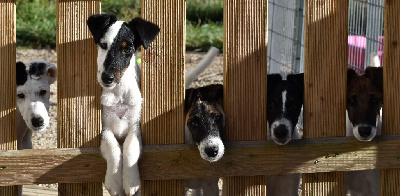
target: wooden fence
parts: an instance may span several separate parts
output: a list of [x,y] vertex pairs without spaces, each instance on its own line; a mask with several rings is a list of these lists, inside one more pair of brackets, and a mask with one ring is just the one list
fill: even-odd
[[[384,84],[383,135],[368,143],[345,137],[345,97],[346,85],[348,0],[306,0],[305,43],[305,76],[304,139],[292,142],[286,146],[278,146],[265,140],[266,130],[266,110],[267,0],[224,0],[224,81],[227,142],[224,158],[217,163],[209,164],[202,160],[195,146],[184,144],[183,104],[184,100],[185,0],[142,0],[142,17],[158,24],[161,28],[161,33],[148,51],[143,52],[142,92],[144,97],[142,123],[144,150],[140,163],[143,195],[183,195],[184,189],[183,179],[198,177],[224,177],[223,195],[266,195],[265,175],[284,173],[303,173],[303,195],[343,195],[343,171],[381,168],[381,195],[400,195],[400,86],[400,65],[400,0],[386,0],[384,52]],[[58,103],[58,149],[16,151],[15,51],[16,43],[15,0],[0,0],[0,130],[0,195],[16,195],[16,185],[25,184],[59,183],[59,195],[101,195],[106,165],[100,154],[101,107],[99,99],[101,90],[96,80],[96,59],[97,51],[86,25],[86,19],[92,14],[100,12],[100,1],[57,0],[57,29]]]

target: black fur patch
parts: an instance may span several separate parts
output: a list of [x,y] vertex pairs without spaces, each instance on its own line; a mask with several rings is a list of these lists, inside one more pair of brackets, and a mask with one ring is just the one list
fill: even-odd
[[96,14],[89,17],[87,21],[87,24],[91,33],[92,33],[95,43],[97,44],[99,43],[101,38],[105,33],[110,26],[117,21],[115,14],[111,13],[107,14]]
[[17,86],[24,85],[27,80],[28,75],[26,71],[26,66],[21,62],[17,62],[16,65],[16,74]]
[[28,72],[30,76],[40,77],[41,76],[45,74],[47,65],[46,64],[41,62],[37,63],[35,62],[36,63],[31,63],[29,67],[29,71]]
[[[284,117],[290,120],[293,128],[296,126],[301,110],[303,104],[304,80],[304,74],[291,74],[287,76],[287,80],[282,80],[282,77],[278,74],[271,74],[266,78],[268,79],[267,84],[267,119],[271,128],[272,123],[282,117]],[[286,89],[285,113],[282,112],[283,107],[282,98],[282,94]],[[290,131],[294,132],[294,129]]]

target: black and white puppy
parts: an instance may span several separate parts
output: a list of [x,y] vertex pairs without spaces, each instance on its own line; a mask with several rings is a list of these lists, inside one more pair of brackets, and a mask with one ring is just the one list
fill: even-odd
[[[49,124],[50,118],[48,114],[50,94],[50,85],[56,81],[57,73],[57,69],[55,65],[43,60],[37,60],[28,62],[28,66],[21,62],[16,62],[16,77],[17,87],[16,91],[17,99],[17,146],[18,150],[25,149],[32,149],[32,131],[36,132],[40,132],[45,130]],[[22,194],[22,186],[19,186],[18,196]]]
[[117,21],[115,14],[97,14],[89,17],[87,21],[88,26],[98,47],[97,65],[98,65],[97,79],[102,88],[101,102],[102,106],[102,123],[103,127],[102,131],[101,150],[103,156],[107,162],[107,169],[105,179],[105,188],[109,191],[111,195],[117,195],[122,194],[133,195],[139,191],[141,183],[138,166],[138,160],[140,156],[142,147],[140,123],[142,98],[140,88],[140,69],[135,60],[135,53],[141,45],[146,50],[158,34],[160,30],[158,26],[152,23],[139,18],[135,18],[127,23],[123,21]]
[[[213,84],[207,86],[187,89],[185,93],[185,143],[190,144],[195,143],[198,147],[201,157],[208,162],[214,162],[220,160],[224,153],[224,146],[223,142],[225,123],[225,115],[223,109],[223,86],[220,84]],[[218,182],[218,178],[207,178],[205,179],[188,179],[184,182],[186,188],[192,189],[192,195],[201,195],[201,188],[203,191],[203,195],[219,195]]]
[[[267,78],[267,116],[268,124],[267,139],[272,140],[279,145],[284,145],[293,139],[300,139],[300,133],[296,126],[297,125],[303,103],[304,85],[304,74],[288,74],[286,80],[279,74],[270,74]],[[283,195],[298,195],[298,190],[300,182],[301,174],[286,174],[284,175],[273,175],[267,176],[267,195],[274,195],[278,196]]]
[[[346,108],[346,136],[354,136],[359,140],[365,142],[370,141],[377,135],[381,134],[382,115],[383,95],[383,69],[380,65],[379,57],[374,53],[371,57],[371,65],[367,67],[363,75],[359,75],[352,69],[348,69],[347,76],[347,91],[346,95],[347,99]],[[352,171],[346,172],[344,177],[345,185],[345,194],[356,195],[379,196],[380,175],[380,171],[376,169],[374,170]]]

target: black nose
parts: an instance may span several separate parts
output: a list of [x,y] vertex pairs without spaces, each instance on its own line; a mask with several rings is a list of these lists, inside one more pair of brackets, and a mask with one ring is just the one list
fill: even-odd
[[276,138],[280,139],[284,139],[288,137],[289,133],[289,131],[285,125],[280,125],[274,129],[274,134]]
[[218,153],[218,147],[214,146],[215,147],[207,147],[205,148],[205,152],[208,156],[209,157],[215,157]]
[[44,119],[41,117],[35,117],[31,119],[32,125],[35,127],[39,127],[43,126],[44,122]]
[[104,84],[111,84],[114,80],[114,75],[109,75],[103,72],[101,76],[101,78]]
[[371,134],[371,127],[369,126],[360,126],[359,128],[358,126],[358,131],[361,137],[369,137]]

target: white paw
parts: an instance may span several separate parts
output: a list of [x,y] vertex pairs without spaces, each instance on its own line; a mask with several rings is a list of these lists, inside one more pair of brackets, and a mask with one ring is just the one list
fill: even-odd
[[111,196],[112,195],[118,195],[121,193],[122,187],[122,176],[118,173],[113,173],[109,174],[108,171],[105,178],[105,182],[104,185],[106,189],[107,189]]
[[140,177],[138,173],[136,173],[132,175],[124,175],[123,183],[123,187],[125,191],[126,195],[131,196],[136,194],[140,189],[141,182]]

